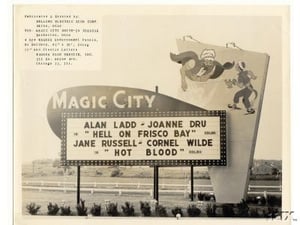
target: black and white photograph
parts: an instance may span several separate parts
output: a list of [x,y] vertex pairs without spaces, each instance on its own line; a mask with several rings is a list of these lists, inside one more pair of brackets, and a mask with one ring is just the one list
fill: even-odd
[[62,223],[67,224],[96,223],[141,223],[166,222],[188,224],[205,222],[209,224],[254,223],[289,224],[298,219],[291,207],[290,181],[289,118],[289,7],[285,5],[94,5],[83,4],[38,5],[14,4],[13,9],[14,25],[14,86],[14,215],[16,224]]

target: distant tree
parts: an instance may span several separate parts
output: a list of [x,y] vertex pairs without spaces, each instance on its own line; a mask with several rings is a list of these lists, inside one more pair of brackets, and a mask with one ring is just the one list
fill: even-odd
[[53,167],[58,169],[63,168],[63,173],[68,173],[66,174],[70,175],[74,174],[74,171],[72,171],[70,166],[61,166],[61,162],[60,159],[55,159],[52,164]]
[[252,167],[251,167],[250,172],[250,176],[254,175],[253,174],[253,172],[254,168]]
[[59,159],[55,159],[52,164],[53,167],[56,168],[60,168],[61,167],[60,162],[60,160]]
[[272,170],[271,174],[272,172],[272,175],[278,175],[279,171],[277,168],[273,167]]
[[115,166],[113,170],[112,171],[110,176],[113,177],[119,177],[123,175],[121,174],[123,174],[118,166]]

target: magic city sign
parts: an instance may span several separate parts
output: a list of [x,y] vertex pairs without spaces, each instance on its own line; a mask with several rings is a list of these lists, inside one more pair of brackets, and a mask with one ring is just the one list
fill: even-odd
[[145,90],[121,87],[101,86],[81,86],[62,90],[54,94],[48,104],[48,119],[51,129],[61,140],[62,145],[61,160],[64,165],[147,165],[170,166],[183,166],[192,165],[199,166],[226,165],[226,111],[208,111],[162,94]]

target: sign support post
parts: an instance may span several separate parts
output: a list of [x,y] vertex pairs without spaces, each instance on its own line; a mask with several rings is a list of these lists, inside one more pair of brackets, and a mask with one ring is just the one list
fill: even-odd
[[158,203],[159,199],[159,168],[158,166],[154,166],[154,198]]
[[194,201],[194,168],[195,167],[191,166],[191,201]]
[[80,166],[77,166],[77,204],[81,203],[80,202]]
[[[158,169],[159,170],[158,166],[154,166],[154,198],[157,202],[158,204],[159,198],[159,173]],[[158,93],[158,86],[155,86],[155,93]]]

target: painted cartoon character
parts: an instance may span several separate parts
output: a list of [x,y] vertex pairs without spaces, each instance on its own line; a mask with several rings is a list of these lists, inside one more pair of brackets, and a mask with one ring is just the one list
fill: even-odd
[[187,86],[186,77],[193,81],[201,82],[205,82],[209,79],[215,79],[219,77],[225,70],[229,70],[234,66],[235,62],[227,62],[223,65],[219,63],[219,62],[215,60],[216,56],[214,49],[204,49],[200,55],[200,59],[195,52],[191,51],[182,52],[178,54],[170,53],[170,57],[172,61],[176,62],[182,65],[180,70],[181,76],[181,84],[183,91],[186,91],[188,87]]
[[239,102],[240,98],[242,98],[242,101],[246,109],[248,114],[252,114],[256,112],[255,111],[251,106],[250,100],[249,99],[252,93],[256,94],[255,95],[255,100],[257,96],[257,92],[253,87],[251,83],[251,79],[255,80],[256,78],[252,71],[248,70],[246,70],[246,66],[245,62],[241,61],[239,61],[236,66],[237,72],[238,70],[238,75],[237,80],[235,79],[229,80],[225,80],[225,84],[226,84],[228,88],[232,88],[235,85],[242,89],[238,91],[234,94],[233,103],[234,104],[228,104],[228,107],[234,109],[240,109],[237,105]]

